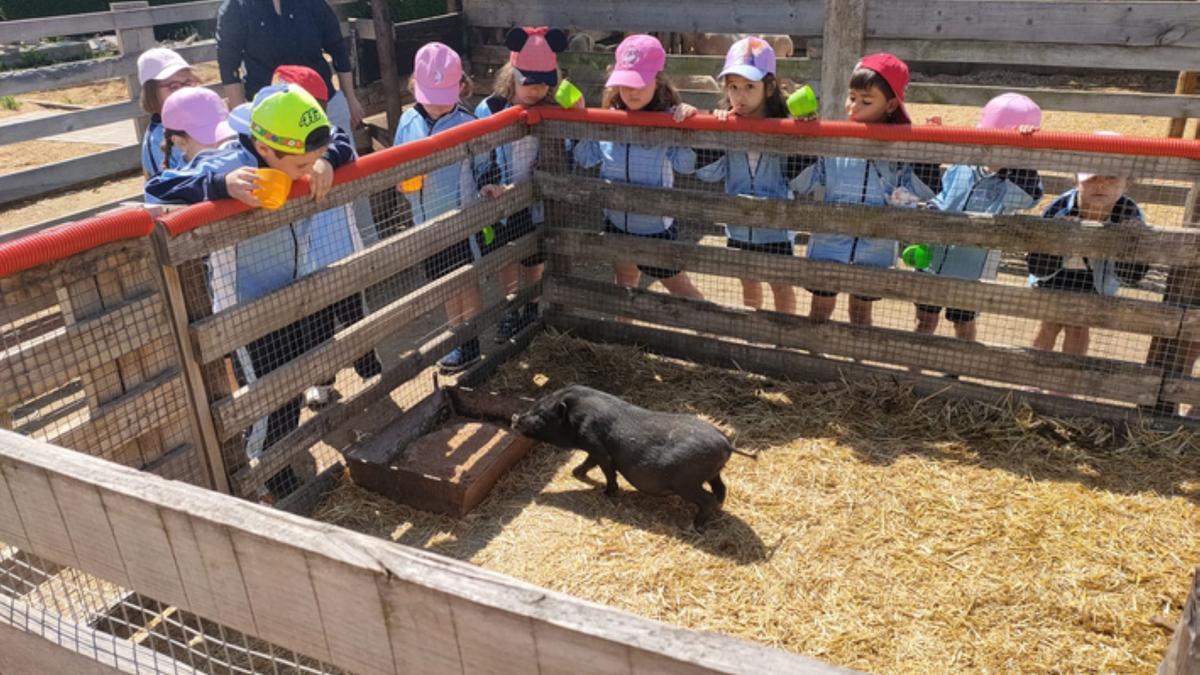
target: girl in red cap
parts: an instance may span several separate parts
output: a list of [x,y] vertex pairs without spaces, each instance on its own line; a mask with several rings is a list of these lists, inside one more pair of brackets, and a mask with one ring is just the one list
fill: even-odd
[[[921,165],[860,158],[822,157],[791,183],[798,195],[810,194],[820,187],[824,188],[824,201],[828,203],[879,206],[889,205],[910,207],[933,197],[940,189],[940,168],[936,165]],[[880,53],[866,56],[857,65],[850,79],[845,102],[845,111],[849,121],[873,124],[911,124],[904,103],[904,97],[909,78],[907,65],[892,54]],[[808,245],[807,255],[810,259],[885,268],[892,267],[897,258],[897,241],[838,234],[814,233]],[[813,296],[810,317],[819,321],[829,320],[836,306],[837,291],[809,289]],[[852,294],[849,304],[849,319],[855,325],[871,325],[873,303],[881,298]]]

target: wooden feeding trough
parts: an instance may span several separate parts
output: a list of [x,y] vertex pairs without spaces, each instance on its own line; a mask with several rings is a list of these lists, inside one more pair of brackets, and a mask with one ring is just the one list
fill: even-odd
[[352,480],[357,484],[400,503],[428,511],[457,516],[464,515],[481,502],[506,470],[523,457],[534,442],[508,430],[511,417],[527,408],[532,401],[498,396],[460,387],[441,388],[435,379],[434,392],[372,437],[347,452],[346,459]]

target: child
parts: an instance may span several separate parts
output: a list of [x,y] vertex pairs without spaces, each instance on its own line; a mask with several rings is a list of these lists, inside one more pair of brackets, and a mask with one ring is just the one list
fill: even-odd
[[[784,95],[776,75],[776,57],[771,45],[761,38],[751,37],[736,42],[728,51],[724,69],[718,77],[726,93],[715,115],[723,119],[732,113],[740,117],[759,118],[785,118],[789,116]],[[786,200],[792,198],[790,183],[813,161],[801,156],[785,156],[742,151],[699,150],[697,176],[704,181],[725,181],[727,194],[752,196]],[[766,254],[793,255],[795,233],[791,231],[740,225],[726,225],[727,247]],[[775,312],[796,313],[796,296],[792,284],[771,282]],[[745,306],[761,309],[763,302],[761,282],[750,278],[741,278]]]
[[181,168],[186,164],[182,150],[172,152],[168,160],[163,157],[163,127],[161,116],[164,103],[171,94],[185,87],[196,87],[201,84],[188,63],[176,52],[163,48],[152,48],[141,54],[138,59],[138,75],[141,86],[140,103],[143,110],[152,117],[145,132],[142,144],[142,164],[145,176],[151,178],[157,175],[165,168]]
[[[433,42],[423,46],[416,54],[414,73],[410,81],[417,103],[402,115],[394,141],[398,145],[425,138],[476,119],[460,102],[464,75],[460,57],[453,49],[441,43]],[[473,165],[468,161],[439,169],[401,184],[398,188],[410,202],[414,223],[419,226],[474,199],[478,193],[475,175],[481,175],[487,158],[477,158]],[[457,243],[424,261],[426,278],[432,282],[465,265],[480,261],[482,255],[478,238],[474,236]],[[449,326],[463,324],[482,310],[482,294],[476,285],[451,297],[445,304]],[[455,348],[437,363],[443,373],[461,372],[480,358],[480,345],[477,336]]]
[[[916,166],[906,163],[856,158],[836,158],[822,157],[791,183],[797,194],[810,194],[819,186],[824,186],[824,202],[844,204],[915,206],[918,201],[930,199],[940,187],[937,165]],[[911,124],[904,105],[904,96],[909,79],[908,66],[894,55],[881,53],[866,56],[857,65],[851,76],[844,109],[850,121],[865,123]],[[813,233],[806,252],[810,259],[885,268],[893,266],[897,253],[897,241],[841,235]],[[828,321],[836,306],[836,291],[810,290],[813,296],[810,317],[818,321]],[[850,322],[857,325],[872,325],[872,304],[880,298],[852,295],[849,304]]]
[[[483,118],[498,113],[514,105],[529,107],[552,102],[552,92],[558,83],[557,53],[566,49],[568,36],[559,29],[537,28],[513,28],[506,37],[506,44],[510,50],[510,60],[495,75],[493,94],[479,103],[475,111],[476,117]],[[539,149],[538,139],[531,135],[522,140],[497,148],[491,157],[491,164],[484,178],[483,194],[492,197],[503,194],[499,186],[529,179],[536,163]],[[495,240],[485,246],[485,254],[531,232],[544,221],[544,205],[538,201],[530,207],[504,219],[495,226]],[[522,270],[529,284],[537,284],[544,272],[545,256],[541,252],[501,269],[500,278],[505,294],[518,291]],[[538,319],[537,300],[532,300],[523,310],[508,312],[502,318],[496,336],[496,342],[505,342]]]
[[[323,200],[332,186],[332,170],[356,158],[349,136],[331,126],[317,101],[301,88],[286,85],[262,89],[251,106],[248,129],[234,141],[215,151],[203,152],[184,168],[168,171],[146,183],[147,202],[190,204],[232,197],[252,206],[258,206],[256,168],[267,167],[285,172],[294,180],[309,178],[314,199]],[[262,297],[298,278],[301,236],[295,224],[288,224],[211,254],[209,261],[214,313]],[[308,336],[314,331],[312,317],[305,317],[237,349],[234,361],[244,383],[250,383],[301,355],[309,345]],[[250,427],[245,440],[248,457],[255,458],[298,426],[302,397],[296,397]]]
[[[1148,264],[1089,259],[1079,256],[1063,256],[1040,253],[1029,253],[1027,259],[1032,285],[1042,289],[1114,296],[1122,283],[1134,286],[1143,279],[1149,268]],[[1144,223],[1144,217],[1138,205],[1123,193],[1128,186],[1127,178],[1080,173],[1077,177],[1077,187],[1058,197],[1042,214],[1046,218],[1098,221],[1105,224]],[[1034,338],[1033,347],[1052,352],[1060,332],[1065,333],[1062,351],[1067,354],[1086,355],[1090,339],[1090,328],[1042,321]],[[1113,132],[1100,131],[1096,135],[1119,136]]]
[[[989,167],[956,165],[949,168],[942,181],[943,189],[930,203],[930,207],[944,211],[998,214],[1011,213],[1033,207],[1044,195],[1041,178],[1035,169],[993,169]],[[994,266],[988,263],[996,254],[985,249],[967,246],[935,245],[931,247],[931,265],[923,272],[966,280],[981,280],[990,274],[994,277]],[[1024,134],[1034,133],[1040,126],[1042,114],[1036,103],[1027,97],[1017,93],[1005,93],[986,103],[978,128],[1016,130]],[[953,325],[957,338],[970,341],[976,340],[975,312],[947,307],[945,316]],[[933,334],[937,328],[942,310],[939,306],[916,304],[917,333]]]
[[[677,122],[695,115],[698,110],[682,101],[678,92],[665,76],[666,53],[660,42],[650,35],[634,35],[625,38],[616,51],[616,64],[606,84],[602,107],[619,110],[672,112]],[[576,163],[585,169],[601,165],[600,174],[605,181],[669,188],[673,186],[673,170],[687,175],[695,171],[696,155],[692,149],[625,144],[617,142],[581,141],[574,146],[573,155]],[[605,231],[614,234],[672,240],[679,239],[672,217],[631,213],[605,209]],[[637,265],[624,261],[618,261],[614,264],[617,284],[634,289],[639,285],[641,272],[660,280],[672,294],[702,301],[703,297],[686,273],[679,270]]]
[[201,87],[186,87],[170,95],[162,107],[160,128],[163,138],[160,155],[164,158],[163,165],[159,167],[160,172],[170,170],[171,159],[177,150],[181,153],[185,164],[191,161],[203,151],[215,149],[237,135],[228,122],[229,112],[223,99],[211,90]]

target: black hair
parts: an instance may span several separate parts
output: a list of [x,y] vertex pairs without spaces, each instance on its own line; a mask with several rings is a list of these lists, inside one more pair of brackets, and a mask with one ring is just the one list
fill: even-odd
[[322,148],[328,145],[331,141],[332,136],[331,127],[328,125],[321,125],[312,130],[305,139],[305,153],[314,151]]
[[[773,73],[767,73],[762,80],[765,91],[764,109],[766,118],[786,118],[790,117],[786,102],[786,94],[783,83]],[[725,110],[730,110],[731,106],[727,92],[723,94],[718,104],[718,109]],[[724,91],[724,82],[721,87]]]
[[861,67],[854,70],[851,76],[848,88],[862,90],[868,90],[874,87],[878,87],[889,101],[896,98],[896,94],[886,80],[876,71],[866,68]]
[[184,131],[163,128],[163,140],[161,146],[161,150],[163,154],[163,163],[162,170],[166,170],[170,168],[170,163],[174,145],[173,137],[181,135],[185,136],[189,135]]

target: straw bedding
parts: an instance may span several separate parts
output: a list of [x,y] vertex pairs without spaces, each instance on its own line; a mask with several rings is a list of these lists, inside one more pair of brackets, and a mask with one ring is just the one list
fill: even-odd
[[479,509],[458,521],[395,505],[343,481],[316,510],[319,519],[453,556],[548,587],[678,625],[728,634],[858,668],[877,672],[1149,672],[1160,662],[1185,597],[1191,568],[1200,560],[1200,438],[1193,434],[1039,417],[1020,407],[923,400],[890,383],[812,384],[782,382],[655,357],[631,348],[595,345],[564,336],[543,336],[493,377],[488,388],[511,394],[537,394],[574,381],[602,388],[650,408],[699,414],[736,436],[739,448],[761,454],[757,462],[734,456],[724,474],[730,491],[724,514],[703,536],[684,529],[692,509],[677,498],[639,495],[626,484],[615,502],[569,474],[582,455],[538,446],[506,476]]

